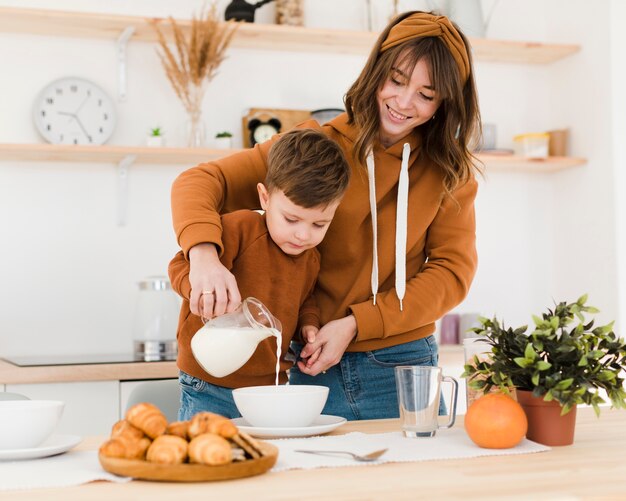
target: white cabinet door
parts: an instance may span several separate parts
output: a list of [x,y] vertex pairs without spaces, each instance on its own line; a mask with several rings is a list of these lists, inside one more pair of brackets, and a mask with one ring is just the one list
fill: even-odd
[[[157,405],[165,414],[169,422],[177,420],[178,409],[180,398],[180,393],[173,394],[169,395],[159,394],[160,389],[163,381],[177,381],[176,377],[170,379],[154,380],[120,381],[120,420],[124,417],[128,404],[129,398],[133,390],[142,384],[143,388],[142,395],[144,395],[143,399]],[[152,398],[149,397],[152,392]]]
[[67,434],[75,434],[83,436],[94,435],[109,436],[112,425],[119,419],[119,381],[96,381],[94,382],[73,382],[34,384],[6,384],[6,391],[21,393],[32,399],[41,399],[60,400],[65,402],[64,412],[56,433]]

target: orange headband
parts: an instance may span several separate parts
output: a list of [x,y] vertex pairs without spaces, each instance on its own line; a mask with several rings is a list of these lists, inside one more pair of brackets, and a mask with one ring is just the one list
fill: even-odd
[[442,39],[450,51],[458,66],[462,80],[465,84],[470,73],[469,57],[464,43],[459,33],[446,16],[436,16],[426,13],[419,12],[413,14],[402,20],[392,27],[380,50],[381,53],[392,47],[396,46],[412,39],[427,37],[438,37]]

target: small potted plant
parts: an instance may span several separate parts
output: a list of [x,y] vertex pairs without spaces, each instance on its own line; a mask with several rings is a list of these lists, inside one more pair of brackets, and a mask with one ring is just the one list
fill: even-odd
[[148,135],[147,140],[147,146],[160,147],[165,145],[165,140],[163,130],[158,125],[157,127],[151,128]]
[[223,131],[217,133],[214,140],[214,145],[216,148],[225,149],[232,148],[232,134],[227,131]]
[[[475,358],[472,363],[465,365],[463,376],[468,378],[469,387],[486,393],[495,387],[506,393],[515,388],[518,401],[526,411],[529,423],[527,438],[548,445],[567,445],[573,442],[576,408],[577,404],[591,405],[599,417],[601,403],[605,402],[599,391],[605,392],[613,407],[626,408],[623,372],[626,367],[626,343],[613,332],[613,323],[593,328],[594,320],[586,321],[585,314],[594,314],[598,312],[596,308],[586,305],[587,294],[572,303],[561,302],[540,317],[533,316],[535,327],[533,331],[526,335],[527,325],[516,329],[506,327],[497,319],[480,318],[481,326],[473,329],[474,334],[484,337],[484,342],[491,346],[491,351],[482,359]],[[555,427],[552,431],[539,428],[555,420]],[[538,414],[547,411],[551,418]]]

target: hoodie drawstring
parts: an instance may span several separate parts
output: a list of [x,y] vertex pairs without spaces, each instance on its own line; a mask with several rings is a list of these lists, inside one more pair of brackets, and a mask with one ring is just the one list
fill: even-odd
[[[409,143],[405,143],[403,147],[402,158],[398,184],[396,219],[395,264],[395,285],[396,293],[400,303],[400,310],[403,311],[403,300],[406,289],[406,252],[407,230],[408,196],[408,163],[411,150]],[[375,306],[378,287],[378,264],[377,241],[377,211],[375,181],[375,165],[373,151],[370,151],[366,159],[369,185],[369,194],[370,210],[372,218],[373,242],[373,258],[371,278],[371,287],[373,298],[373,302]]]
[[366,162],[368,174],[369,188],[369,195],[370,209],[372,221],[373,241],[373,259],[371,275],[371,289],[373,296],[373,304],[376,305],[376,296],[378,289],[378,265],[377,242],[377,208],[375,182],[375,167],[373,150],[371,150],[366,158]]

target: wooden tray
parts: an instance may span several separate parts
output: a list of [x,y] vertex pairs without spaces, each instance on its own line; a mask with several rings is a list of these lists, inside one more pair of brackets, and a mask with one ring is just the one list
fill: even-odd
[[241,478],[262,474],[271,469],[276,462],[278,455],[278,449],[274,446],[262,441],[258,441],[263,451],[263,456],[258,459],[252,459],[219,466],[211,466],[199,464],[192,464],[166,465],[140,460],[134,460],[106,457],[99,453],[99,460],[104,470],[117,475],[130,477],[145,480],[187,482],[214,481]]

